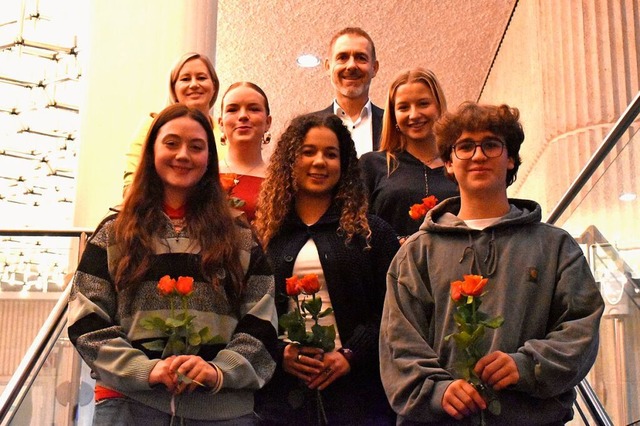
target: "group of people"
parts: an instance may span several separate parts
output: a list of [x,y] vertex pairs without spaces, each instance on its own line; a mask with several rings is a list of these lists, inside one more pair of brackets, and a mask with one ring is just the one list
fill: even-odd
[[[400,73],[390,86],[384,111],[371,103],[368,89],[379,68],[372,38],[360,28],[345,28],[332,37],[325,65],[336,93],[331,107],[293,119],[279,139],[268,162],[262,156],[262,145],[270,142],[271,116],[267,94],[253,82],[235,82],[222,95],[220,116],[216,122],[210,112],[219,92],[219,80],[209,59],[193,52],[181,58],[170,74],[170,106],[146,119],[126,158],[124,201],[118,212],[105,218],[89,241],[75,275],[70,299],[69,337],[96,377],[94,424],[172,424],[177,420],[187,425],[286,424],[386,425],[397,424],[475,424],[477,414],[488,409],[480,389],[455,373],[458,354],[453,339],[444,339],[456,330],[449,284],[467,275],[482,275],[491,283],[482,305],[487,314],[504,316],[504,326],[486,333],[485,355],[473,367],[478,378],[498,394],[503,409],[486,424],[559,425],[571,419],[575,385],[587,374],[596,357],[603,302],[580,247],[565,231],[542,223],[540,206],[532,201],[507,198],[507,188],[516,178],[524,135],[516,108],[465,103],[455,112],[448,112],[444,92],[432,71],[418,68]],[[297,307],[287,295],[287,281],[293,276],[317,275],[325,321],[336,325],[335,350],[328,352],[285,339],[277,319]],[[168,330],[177,330],[195,350],[169,353],[149,342],[169,342]],[[439,202],[422,220],[408,216],[410,207],[431,195]],[[150,327],[152,316],[172,319]],[[166,291],[167,276],[179,284]],[[171,297],[182,298],[178,307]]]

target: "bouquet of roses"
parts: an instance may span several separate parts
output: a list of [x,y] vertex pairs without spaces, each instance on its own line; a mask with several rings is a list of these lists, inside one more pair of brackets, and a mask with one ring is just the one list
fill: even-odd
[[[334,325],[323,326],[319,325],[319,319],[325,317],[333,312],[332,308],[328,308],[322,311],[322,299],[315,294],[320,290],[320,286],[317,274],[310,274],[300,278],[293,276],[286,279],[286,289],[287,295],[293,299],[295,303],[295,310],[282,315],[279,319],[279,324],[286,331],[288,339],[293,342],[305,346],[310,346],[320,348],[327,352],[332,351],[335,347],[335,341],[336,333]],[[306,330],[305,320],[309,315],[314,322],[310,331]],[[301,293],[305,295],[300,302]],[[310,300],[306,296],[311,296]]]
[[[187,305],[189,299],[193,291],[193,277],[180,277],[176,280],[165,274],[159,281],[157,287],[161,296],[169,298],[170,304],[170,315],[167,319],[156,316],[150,316],[141,320],[140,325],[147,330],[159,330],[167,337],[166,342],[163,338],[142,344],[147,350],[162,351],[161,359],[174,355],[193,355],[197,354],[201,345],[223,343],[224,339],[220,336],[213,336],[208,326],[195,331],[193,321],[196,317],[190,314]],[[181,310],[176,309],[176,302],[180,302]]]
[[[487,407],[492,414],[497,415],[501,412],[500,403],[492,389],[483,383],[473,370],[479,359],[485,355],[480,348],[480,344],[487,328],[494,329],[499,328],[504,322],[502,315],[491,318],[485,313],[479,310],[481,303],[481,297],[485,295],[484,288],[489,280],[479,275],[463,275],[463,281],[455,281],[451,283],[451,298],[456,308],[453,316],[458,332],[445,336],[445,341],[453,338],[460,356],[456,368],[457,374],[475,387],[487,402]],[[485,425],[484,412],[481,412],[480,424]]]
[[438,202],[437,198],[432,195],[429,196],[422,199],[422,203],[414,204],[410,207],[409,216],[414,220],[422,220],[426,216],[427,212],[433,208]]

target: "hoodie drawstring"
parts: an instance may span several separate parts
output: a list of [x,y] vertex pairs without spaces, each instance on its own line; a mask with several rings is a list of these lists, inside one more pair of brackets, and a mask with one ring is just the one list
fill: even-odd
[[471,233],[468,233],[469,243],[464,249],[461,257],[459,260],[460,265],[464,260],[468,251],[471,252],[471,261],[469,269],[469,274],[477,274],[489,277],[495,273],[497,268],[497,252],[495,248],[495,235],[494,230],[491,230],[491,238],[488,247],[487,255],[483,262],[487,270],[486,274],[482,274],[482,269],[478,263],[476,250],[474,246],[474,241]]

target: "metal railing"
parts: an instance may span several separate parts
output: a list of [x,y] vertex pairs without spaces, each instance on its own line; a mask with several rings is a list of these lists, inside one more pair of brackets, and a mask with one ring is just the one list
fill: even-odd
[[[547,223],[555,224],[561,216],[578,196],[580,192],[624,134],[636,119],[640,113],[640,91],[638,93],[606,136],[600,146],[592,156],[552,211],[547,219]],[[577,386],[577,390],[582,398],[593,420],[600,426],[614,426],[601,402],[586,379],[585,379]],[[583,413],[579,409],[579,412],[585,424],[589,424]]]
[[[67,302],[70,294],[71,286],[67,285],[60,295],[59,299],[24,356],[0,397],[0,425],[9,425],[16,410],[20,405],[32,383],[45,362],[47,357],[42,354],[47,354],[51,351],[60,335],[66,327]],[[94,230],[80,229],[66,229],[64,230],[0,230],[0,235],[20,237],[70,237],[79,239],[78,261],[86,244],[88,237]]]

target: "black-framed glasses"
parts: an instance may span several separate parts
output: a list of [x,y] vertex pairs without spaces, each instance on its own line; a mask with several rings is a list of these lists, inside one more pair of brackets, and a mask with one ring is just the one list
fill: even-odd
[[480,144],[472,140],[464,140],[456,143],[452,146],[452,150],[456,157],[461,160],[469,160],[474,156],[477,148],[479,147],[483,153],[487,158],[494,158],[502,155],[505,143],[498,139],[491,138],[489,139],[484,139]]

